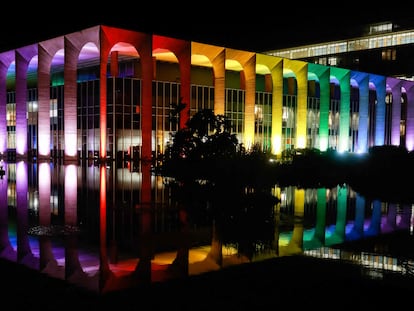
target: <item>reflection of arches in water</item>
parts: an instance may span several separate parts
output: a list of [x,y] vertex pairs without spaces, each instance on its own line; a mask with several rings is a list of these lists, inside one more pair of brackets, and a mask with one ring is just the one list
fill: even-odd
[[[97,288],[97,283],[95,279],[91,277],[86,273],[84,271],[79,258],[78,245],[78,237],[76,233],[72,234],[67,234],[65,237],[65,280],[71,283],[77,284],[81,284],[82,286],[93,290]],[[77,197],[78,185],[77,166],[73,164],[64,165],[64,218],[65,227],[70,228],[77,228],[78,218],[77,212],[78,202]]]
[[[78,243],[82,243],[78,235],[66,236],[60,255],[52,246],[50,237],[45,236],[39,237],[40,263],[40,270],[48,273],[54,268],[57,275],[76,285],[103,292],[144,283],[164,280],[178,276],[186,276],[219,269],[232,265],[251,261],[252,258],[239,256],[235,247],[230,263],[230,251],[222,243],[219,236],[212,233],[211,244],[207,243],[201,247],[189,248],[188,239],[181,239],[182,244],[168,245],[168,260],[158,261],[159,255],[163,256],[164,252],[157,249],[158,236],[154,236],[155,219],[160,216],[154,213],[151,191],[154,190],[151,184],[150,171],[144,176],[146,169],[138,172],[131,172],[131,181],[138,179],[143,183],[121,184],[135,194],[130,206],[133,213],[125,215],[130,219],[138,238],[134,242],[134,256],[129,255],[126,261],[122,253],[118,262],[116,242],[121,243],[120,234],[125,232],[115,231],[110,235],[112,225],[110,217],[114,212],[107,209],[114,206],[116,202],[109,202],[116,194],[117,188],[113,187],[118,181],[116,174],[108,175],[109,169],[102,168],[100,179],[100,198],[92,191],[87,193],[92,199],[86,204],[96,207],[99,199],[99,213],[92,215],[100,217],[99,226],[92,231],[100,234],[99,256],[89,259]],[[346,215],[352,215],[353,200],[347,208],[347,195],[353,198],[347,188],[334,187],[328,190],[324,188],[310,190],[311,194],[307,195],[304,189],[294,189],[291,193],[285,212],[295,220],[288,235],[283,231],[287,226],[279,228],[280,221],[276,220],[280,213],[276,213],[275,240],[271,247],[272,252],[259,251],[258,259],[299,253],[312,248],[328,245],[333,241],[332,236],[339,238],[346,228],[347,240],[350,236],[350,232],[354,232],[356,238],[364,236],[363,228],[368,228],[368,222],[374,229],[379,224],[380,209],[376,209],[370,219],[364,219],[364,214],[368,214],[365,199],[357,194],[356,199],[355,220],[346,223]],[[39,225],[52,227],[50,209],[51,186],[49,182],[43,191],[39,186]],[[397,206],[390,204],[388,209],[387,222],[382,216],[382,222],[392,227],[393,224],[403,226],[409,224],[410,206]],[[74,197],[65,197],[65,224],[71,226],[79,221],[75,206],[84,203]],[[187,232],[188,221],[185,214],[181,214],[181,232],[172,231],[176,236],[187,238],[192,232]],[[65,191],[59,191],[61,201],[64,194],[78,192],[76,181],[65,179]],[[76,180],[87,180],[95,186],[98,180],[95,168],[91,181],[82,175]],[[10,244],[7,230],[0,236],[1,246]],[[6,209],[0,210],[0,220],[4,223],[8,223]],[[308,210],[312,211],[312,222],[303,221]],[[63,174],[53,173],[53,177],[61,183]],[[331,212],[332,218],[327,217],[329,204],[336,207]],[[334,225],[327,226],[327,219],[335,219]],[[140,191],[139,202],[134,201],[137,196],[135,191]],[[315,220],[314,228],[304,229]],[[7,202],[0,196],[0,202],[7,207]],[[117,211],[126,212],[122,205]],[[5,192],[7,187],[0,187],[0,191]],[[53,184],[51,188],[63,186]],[[203,238],[209,237],[203,231]],[[62,262],[62,266],[52,266]],[[193,258],[197,251],[197,259]],[[333,192],[332,197],[327,192]],[[109,244],[114,247],[108,249]],[[235,257],[240,258],[237,263]],[[94,266],[89,264],[93,261]],[[113,226],[120,224],[116,222]],[[117,246],[122,249],[121,244]]]
[[409,229],[411,225],[412,210],[411,205],[412,204],[402,204],[399,212],[397,212],[396,220],[397,226],[400,229]]
[[282,245],[285,243],[279,243],[279,256],[285,256],[302,253],[303,251],[303,242],[304,226],[303,222],[304,218],[305,193],[305,189],[294,188],[294,224],[289,241],[286,245]]
[[4,258],[11,261],[16,261],[16,253],[10,241],[8,229],[9,225],[8,216],[9,218],[8,211],[8,196],[7,192],[8,184],[8,164],[3,162],[3,167],[4,173],[3,177],[0,181],[0,258]]
[[355,218],[354,222],[351,226],[351,230],[347,233],[346,238],[346,240],[357,240],[363,237],[364,232],[365,214],[365,198],[357,193],[356,195],[355,214]]
[[337,208],[336,221],[334,225],[327,231],[325,243],[326,246],[338,244],[344,242],[345,238],[346,227],[347,217],[347,200],[348,192],[346,187],[341,187],[337,186]]
[[[50,228],[51,224],[51,179],[51,170],[53,169],[48,162],[39,163],[38,170],[40,178],[38,178],[39,182],[38,188],[39,200],[39,224],[41,228]],[[39,257],[40,261],[39,266],[40,271],[59,278],[63,278],[62,270],[58,265],[53,253],[53,249],[50,237],[46,235],[39,236]]]
[[317,203],[316,218],[316,222],[313,234],[309,240],[304,240],[304,249],[310,249],[319,247],[325,245],[326,225],[326,204],[327,204],[326,200],[327,192],[326,188],[317,188]]
[[357,201],[355,221],[352,229],[347,236],[347,240],[352,240],[372,236],[376,236],[382,233],[388,233],[402,229],[409,229],[411,220],[411,208],[409,204],[404,204],[398,209],[398,204],[394,203],[381,202],[380,200],[373,200],[372,202],[368,202],[370,205],[371,214],[369,219],[365,219],[365,213],[366,201],[363,196],[357,195]]
[[382,205],[381,201],[377,200],[374,200],[371,204],[371,211],[372,209],[371,217],[369,223],[367,227],[364,231],[364,236],[375,236],[379,234],[381,230],[381,221],[382,211],[381,209]]
[[29,230],[28,195],[28,168],[27,163],[23,161],[16,162],[16,215],[17,251],[17,262],[34,269],[38,269],[39,263],[38,258],[35,258],[32,252],[29,239]]
[[[99,226],[100,236],[100,259],[99,292],[106,292],[126,288],[140,284],[148,284],[154,280],[162,280],[167,278],[168,271],[165,267],[172,266],[172,262],[164,267],[153,265],[152,260],[154,259],[153,230],[153,206],[152,201],[151,168],[151,163],[147,161],[141,162],[140,171],[132,174],[140,174],[141,182],[140,189],[131,189],[140,191],[140,202],[134,206],[139,219],[138,245],[136,245],[139,257],[128,260],[122,262],[118,262],[118,248],[116,244],[116,239],[115,232],[112,232],[112,236],[110,242],[108,243],[107,226],[108,222],[106,217],[107,213],[107,182],[106,166],[102,165],[100,171],[100,195],[99,199],[100,211],[100,222]],[[182,260],[188,268],[188,248],[186,257],[185,247],[181,253],[177,252],[176,260]],[[185,227],[186,225],[186,215],[182,214],[180,219]],[[112,245],[108,256],[108,244]],[[158,275],[153,275],[154,270]],[[115,173],[111,177],[116,178]],[[111,195],[115,198],[115,192]]]
[[357,193],[356,199],[355,220],[352,225],[351,230],[347,233],[346,240],[355,240],[371,236],[375,236],[384,233],[388,233],[402,229],[409,229],[411,221],[411,206],[408,204],[404,204],[400,207],[395,203],[382,202],[378,200],[374,200],[368,203],[370,207],[371,214],[369,219],[365,219],[366,199]]
[[[355,240],[399,229],[409,228],[411,217],[411,209],[409,204],[402,205],[398,211],[395,204],[382,202],[378,200],[370,201],[369,218],[366,218],[366,199],[357,193],[355,193],[355,204],[354,211],[351,210],[353,205],[348,207],[351,191],[346,187],[336,187],[336,193],[329,199],[336,203],[336,222],[332,225],[326,227],[326,207],[328,203],[326,199],[327,194],[327,190],[323,188],[318,189],[316,217],[316,222],[314,227],[305,231],[303,237],[303,249],[310,249],[322,246],[328,246],[342,243],[346,240]],[[285,232],[281,234],[281,239],[280,244],[286,246],[289,242],[291,246],[295,245],[300,245],[300,240],[294,243],[292,240],[294,231],[289,233]],[[300,197],[297,196],[299,192],[295,192],[295,216],[299,207]],[[348,220],[347,214],[355,214],[355,220]],[[388,206],[388,211],[384,216],[384,206]]]
[[386,216],[382,224],[381,231],[382,232],[389,232],[394,231],[397,227],[397,204],[395,203],[388,203],[388,211]]

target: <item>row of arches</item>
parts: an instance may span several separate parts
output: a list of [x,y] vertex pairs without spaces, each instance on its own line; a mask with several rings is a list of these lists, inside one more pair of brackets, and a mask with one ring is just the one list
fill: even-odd
[[[123,105],[110,107],[111,95],[115,99],[115,92],[126,92],[124,88],[116,88],[108,82],[110,77],[125,77],[139,80],[138,90],[131,101],[131,114],[139,120],[127,135],[140,137],[131,139],[128,148],[138,147],[141,159],[150,159],[159,143],[157,139],[159,129],[153,127],[159,111],[152,111],[158,95],[154,95],[154,81],[169,81],[177,84],[179,100],[187,105],[180,112],[178,128],[182,128],[200,104],[194,104],[193,85],[211,87],[210,104],[216,114],[228,114],[228,90],[235,87],[243,91],[242,119],[239,136],[243,144],[249,148],[258,142],[277,155],[287,148],[316,148],[323,150],[334,148],[340,151],[365,152],[373,145],[403,145],[409,150],[413,149],[413,82],[405,80],[282,58],[273,56],[116,28],[99,25],[90,28],[13,50],[0,53],[0,150],[2,154],[14,148],[18,158],[26,158],[32,155],[32,148],[39,160],[49,160],[57,149],[66,161],[78,160],[82,150],[86,153],[91,150],[102,160],[119,152],[120,135],[125,135],[125,121],[117,123],[117,109]],[[94,113],[98,119],[86,131],[80,121],[81,113],[79,83],[94,80]],[[257,124],[258,114],[257,92],[265,92],[270,99],[268,134],[270,138],[265,142],[261,141]],[[294,121],[288,138],[286,127],[286,96],[293,94],[294,98],[292,117]],[[30,123],[30,115],[35,115],[36,125],[32,130]],[[60,95],[52,96],[52,88],[60,88]],[[161,69],[160,63],[174,65],[167,70]],[[238,80],[236,84],[232,83],[231,73],[236,73]],[[310,98],[316,99],[316,105],[310,106]],[[88,88],[84,98],[92,97]],[[88,132],[83,139],[82,131]],[[32,111],[27,104],[32,103]],[[160,144],[166,143],[163,137]],[[10,143],[11,136],[15,146]]]

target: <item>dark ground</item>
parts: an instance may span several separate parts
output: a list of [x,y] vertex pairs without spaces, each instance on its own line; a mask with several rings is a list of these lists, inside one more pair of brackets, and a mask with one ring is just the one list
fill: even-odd
[[264,262],[235,266],[219,271],[165,283],[156,283],[146,288],[137,288],[100,295],[77,289],[61,280],[53,279],[37,272],[0,259],[0,270],[2,286],[3,307],[16,310],[93,310],[113,308],[113,310],[159,310],[169,308],[176,310],[214,310],[211,308],[234,310],[261,310],[269,308],[273,310],[303,307],[314,309],[345,309],[359,310],[363,308],[388,307],[397,308],[411,301],[414,293],[414,277],[388,277],[381,280],[374,280],[361,276],[361,268],[348,263],[302,256],[291,256],[271,259]]

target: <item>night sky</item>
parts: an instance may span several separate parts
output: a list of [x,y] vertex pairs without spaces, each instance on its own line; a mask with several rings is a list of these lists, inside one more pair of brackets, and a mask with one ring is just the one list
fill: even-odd
[[[401,20],[414,26],[414,18],[407,17],[410,11],[406,8],[381,8],[358,12],[353,8],[345,8],[336,13],[337,8],[300,8],[268,8],[248,7],[240,8],[240,5],[226,9],[226,4],[214,4],[222,6],[221,10],[198,5],[193,7],[186,6],[181,8],[180,4],[174,3],[165,5],[157,2],[154,7],[143,6],[141,11],[139,2],[130,7],[124,6],[117,8],[106,6],[106,9],[84,8],[79,5],[73,5],[73,8],[58,5],[48,8],[43,14],[40,5],[27,8],[20,13],[19,18],[12,18],[16,8],[10,7],[0,19],[0,52],[20,47],[80,30],[100,24],[195,41],[249,51],[260,52],[273,49],[353,37],[357,37],[360,26],[375,22],[381,22],[391,20]],[[113,2],[111,6],[117,3]]]

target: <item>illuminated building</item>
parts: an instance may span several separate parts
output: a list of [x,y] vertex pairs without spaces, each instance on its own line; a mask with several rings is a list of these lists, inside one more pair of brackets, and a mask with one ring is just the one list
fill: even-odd
[[414,52],[414,33],[412,21],[403,21],[388,21],[380,23],[370,24],[360,27],[354,27],[346,39],[308,44],[301,46],[297,46],[264,52],[265,54],[305,61],[311,63],[333,66],[376,74],[402,78],[404,79],[413,80],[414,76],[414,64],[411,60],[411,56]]
[[[229,118],[240,142],[250,149],[254,144],[279,156],[285,150],[296,148],[316,148],[324,151],[328,149],[350,152],[366,152],[371,145],[401,145],[411,151],[414,147],[414,82],[406,79],[287,58],[278,56],[240,50],[100,25],[12,50],[0,53],[0,153],[14,153],[17,158],[29,159],[35,156],[38,161],[60,158],[68,162],[93,158],[104,159],[132,158],[148,159],[163,152],[174,131],[185,126],[186,121],[200,109],[208,108]],[[175,116],[175,107],[181,103],[185,105],[179,116]]]

